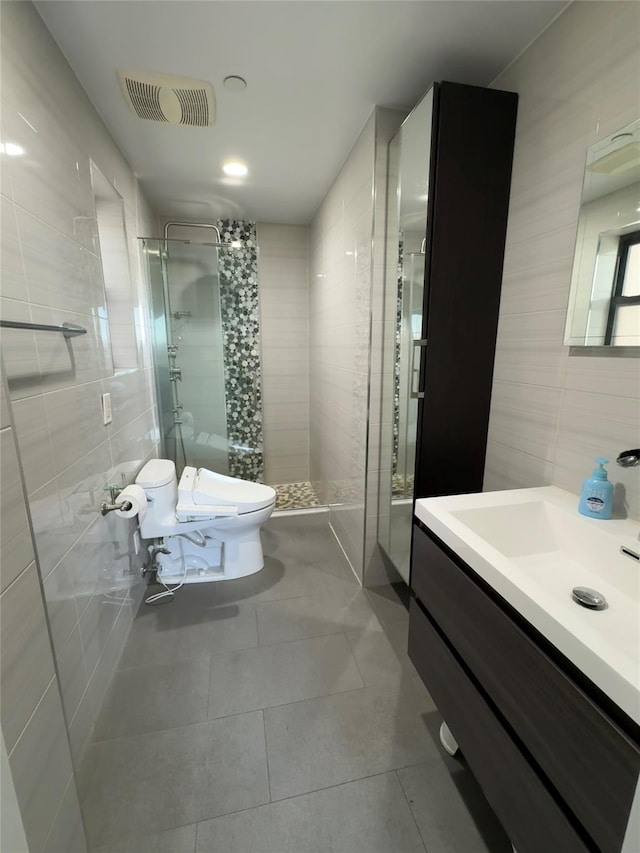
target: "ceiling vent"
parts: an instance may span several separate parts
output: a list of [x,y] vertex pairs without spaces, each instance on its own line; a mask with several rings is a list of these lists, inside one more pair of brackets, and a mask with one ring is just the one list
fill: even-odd
[[124,98],[131,110],[142,119],[184,126],[205,127],[213,125],[215,121],[215,105],[213,88],[208,82],[175,76],[145,72],[131,71],[118,71],[118,76]]

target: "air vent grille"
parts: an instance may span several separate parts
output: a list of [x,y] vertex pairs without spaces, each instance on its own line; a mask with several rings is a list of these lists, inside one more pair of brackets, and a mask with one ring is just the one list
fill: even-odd
[[212,86],[206,81],[146,72],[119,71],[118,75],[123,95],[131,111],[141,119],[192,127],[205,127],[213,125],[215,120],[215,104]]
[[127,77],[125,82],[130,101],[134,111],[139,117],[143,119],[167,122],[167,118],[163,113],[160,106],[159,98],[161,87],[131,79]]
[[182,114],[180,124],[194,126],[209,126],[209,111],[206,93],[205,89],[173,89],[180,103]]

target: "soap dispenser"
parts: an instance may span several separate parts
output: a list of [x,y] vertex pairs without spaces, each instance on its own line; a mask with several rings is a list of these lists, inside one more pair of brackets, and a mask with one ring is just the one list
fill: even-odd
[[589,517],[603,519],[610,519],[612,514],[614,487],[609,480],[604,465],[610,460],[603,458],[597,458],[598,467],[594,469],[591,477],[585,480],[582,487],[578,509],[581,514]]

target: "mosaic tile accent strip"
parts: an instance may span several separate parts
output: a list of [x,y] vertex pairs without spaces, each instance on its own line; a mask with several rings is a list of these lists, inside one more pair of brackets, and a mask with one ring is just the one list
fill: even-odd
[[227,434],[229,445],[229,475],[261,483],[264,476],[261,362],[256,228],[254,222],[239,220],[217,220],[222,243],[240,243],[240,248],[219,249],[218,265],[220,288],[221,318],[224,354],[224,370],[227,424]]
[[400,230],[398,244],[397,286],[396,307],[395,353],[394,370],[394,406],[393,431],[392,472],[397,472],[398,458],[399,426],[400,416],[400,364],[402,317],[403,283],[403,234]]
[[276,491],[276,510],[293,509],[303,509],[317,507],[322,505],[315,490],[310,482],[297,483],[277,485],[273,487]]

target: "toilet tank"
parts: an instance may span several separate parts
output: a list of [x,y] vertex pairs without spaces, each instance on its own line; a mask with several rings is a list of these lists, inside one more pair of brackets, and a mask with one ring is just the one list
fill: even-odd
[[162,537],[167,534],[167,529],[176,525],[177,486],[177,479],[174,461],[163,459],[153,459],[146,463],[136,477],[136,483],[144,490],[147,497],[147,511],[146,516],[140,525],[141,538],[148,539]]

